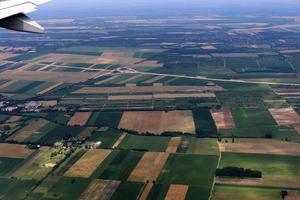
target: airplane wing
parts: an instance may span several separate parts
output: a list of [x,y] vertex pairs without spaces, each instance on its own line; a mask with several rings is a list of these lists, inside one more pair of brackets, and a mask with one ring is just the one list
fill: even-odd
[[36,10],[38,5],[47,2],[51,0],[0,0],[0,27],[23,32],[42,33],[44,32],[44,28],[42,27],[36,22],[30,19],[26,14],[32,12]]

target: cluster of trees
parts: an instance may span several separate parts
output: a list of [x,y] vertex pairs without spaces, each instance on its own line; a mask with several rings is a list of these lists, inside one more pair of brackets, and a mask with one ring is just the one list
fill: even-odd
[[217,169],[216,172],[216,176],[227,176],[231,177],[246,178],[262,178],[262,172],[254,170],[241,168],[237,167],[226,167],[222,169]]

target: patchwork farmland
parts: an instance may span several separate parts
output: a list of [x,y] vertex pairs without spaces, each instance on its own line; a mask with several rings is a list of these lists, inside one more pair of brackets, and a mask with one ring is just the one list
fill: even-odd
[[280,200],[285,193],[285,199],[299,199],[300,181],[299,167],[300,159],[300,102],[299,17],[255,16],[191,16],[168,17],[106,16],[75,19],[45,19],[40,22],[50,31],[44,35],[22,35],[18,33],[1,31],[0,54],[0,199],[51,200],[95,199],[112,200],[204,200],[246,199]]

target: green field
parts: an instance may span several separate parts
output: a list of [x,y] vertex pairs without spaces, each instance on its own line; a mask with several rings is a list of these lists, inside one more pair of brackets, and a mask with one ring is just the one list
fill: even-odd
[[111,199],[112,200],[130,200],[137,199],[138,196],[143,186],[143,183],[127,182],[122,182],[117,189],[113,195]]
[[219,156],[219,151],[217,141],[217,139],[203,138],[197,139],[199,138],[185,137],[182,141],[177,151],[179,153],[193,154],[206,155],[215,155]]
[[101,148],[111,148],[121,135],[121,132],[112,128],[107,129],[109,130],[103,131],[95,131],[88,139],[88,141],[101,141]]
[[192,185],[197,187],[201,193],[201,195],[204,199],[209,197],[211,189],[218,160],[217,156],[198,155],[184,154],[171,154],[168,159],[168,160],[157,181],[157,183],[168,184],[179,184]]
[[299,188],[300,182],[300,170],[299,172],[300,164],[300,157],[294,156],[265,155],[257,154],[230,153],[222,153],[221,161],[219,168],[230,167],[228,166],[237,167],[249,168],[253,170],[258,170],[262,172],[262,184],[269,186]]
[[271,189],[261,188],[249,187],[229,186],[216,185],[213,192],[212,200],[229,200],[227,199],[236,200],[240,199],[247,200],[252,200],[256,199],[267,200],[282,200],[280,193],[282,191],[278,189]]
[[118,147],[118,149],[131,149],[135,150],[152,151],[162,151],[162,152],[166,150],[168,143],[170,139],[169,137],[165,137],[149,136],[144,136],[130,135],[128,134],[123,140]]
[[197,109],[193,110],[193,114],[196,128],[196,132],[197,136],[201,137],[210,136],[216,136],[217,134],[217,129],[215,125],[214,121],[209,110],[210,109]]
[[45,196],[45,199],[54,199],[65,200],[78,199],[81,194],[87,187],[91,181],[92,180],[81,178],[77,178],[61,177],[59,181],[55,184]]
[[45,152],[39,151],[35,156],[30,159],[32,160],[28,160],[29,165],[23,165],[24,167],[17,171],[15,175],[19,178],[29,180],[41,180],[48,175],[48,173],[52,171],[52,167],[47,167],[47,164],[57,164],[65,158],[65,156],[63,153],[59,153],[59,150],[58,150],[54,148],[51,148]]
[[127,179],[134,168],[143,155],[143,152],[136,152],[127,150],[123,150],[121,151],[117,151],[117,155],[114,158],[99,177],[100,179],[117,180],[121,180],[123,181]]
[[9,176],[18,169],[21,165],[23,161],[23,159],[11,158],[0,158],[0,174],[1,178],[3,176],[7,177]]
[[168,184],[154,184],[147,198],[147,200],[164,200],[167,193],[170,185]]
[[87,123],[87,125],[92,126],[104,126],[113,127],[117,127],[120,121],[122,116],[122,112],[96,112],[92,114],[92,115]]
[[275,120],[273,118],[269,112],[266,108],[234,108],[236,109],[232,109],[232,114],[237,128],[257,127],[264,126],[275,126],[276,124]]
[[36,183],[35,181],[29,180],[20,180],[4,178],[0,178],[0,189],[1,199],[9,200],[24,199],[26,196],[34,186]]

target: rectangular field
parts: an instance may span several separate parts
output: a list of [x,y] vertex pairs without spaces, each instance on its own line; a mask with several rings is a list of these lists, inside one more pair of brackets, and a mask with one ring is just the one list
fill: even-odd
[[161,172],[159,177],[155,183],[168,184],[175,184],[192,185],[197,187],[201,193],[201,199],[208,199],[210,193],[214,178],[215,170],[217,166],[218,160],[217,156],[198,155],[176,154],[171,154],[168,159],[167,163],[166,163],[164,168]]
[[34,134],[40,130],[38,129],[40,129],[48,124],[48,121],[43,119],[38,119],[33,121],[25,127],[20,130],[8,138],[7,140],[12,141],[22,142],[29,138],[30,137]]
[[165,198],[165,200],[185,200],[186,195],[188,190],[188,186],[186,185],[181,185],[171,184],[169,189]]
[[234,186],[216,185],[213,192],[212,199],[213,200],[223,200],[236,199],[251,200],[255,199],[268,200],[281,200],[280,190],[278,189],[257,188],[253,187],[244,187]]
[[219,143],[221,151],[224,152],[248,153],[263,154],[285,155],[289,155],[300,156],[300,145],[299,143],[280,141],[281,140],[260,139],[235,139],[234,143],[230,142],[225,142]]
[[25,146],[27,145],[12,144],[0,143],[0,157],[15,158],[19,158],[23,159],[26,158],[34,152],[34,150],[29,149]]
[[126,87],[84,87],[72,93],[77,94],[103,94],[134,93],[144,93],[163,92],[204,92],[209,91],[213,92],[224,91],[224,89],[218,86],[130,86]]
[[171,112],[155,111],[150,112],[144,111],[146,112],[124,112],[120,123],[119,128],[136,131],[140,133],[147,133],[160,134],[164,132],[175,132],[190,133],[195,134],[195,126],[192,111],[169,111]]
[[73,177],[83,177],[87,178],[91,176],[96,169],[105,159],[111,152],[110,150],[104,150],[94,149],[96,150],[91,150],[86,153],[64,174],[64,176]]
[[292,107],[288,107],[290,108],[281,108],[269,109],[270,112],[277,123],[279,125],[289,125],[300,124],[300,117],[295,111]]
[[267,186],[282,187],[295,188],[299,188],[300,182],[300,173],[298,169],[300,168],[300,156],[276,155],[250,154],[240,153],[222,153],[222,158],[220,163],[219,168],[229,167],[241,167],[254,170],[258,170],[262,172],[262,179],[249,179],[227,178],[218,178],[218,183],[234,184],[241,185],[248,185]]
[[182,138],[180,137],[172,137],[169,142],[168,146],[166,150],[167,153],[176,153],[177,149],[181,142]]
[[223,110],[212,110],[211,113],[216,125],[218,129],[230,129],[235,128],[235,123],[234,123],[232,115],[230,109],[226,108],[221,109]]
[[90,112],[76,112],[70,119],[68,123],[69,126],[76,126],[76,125],[80,126],[84,126],[86,124],[90,117],[92,113]]
[[113,194],[116,190],[120,183],[120,181],[108,180],[103,180],[97,179],[93,181],[84,192],[85,193],[82,193],[79,199],[82,200],[100,200],[98,199],[105,200],[109,200],[112,196]]
[[141,151],[153,151],[164,152],[168,146],[170,138],[168,137],[148,136],[140,136],[127,134],[125,138],[123,140],[118,147],[120,149],[129,149]]
[[128,179],[130,181],[138,182],[155,181],[159,175],[167,160],[169,155],[168,153],[162,153],[164,152],[159,153],[153,152],[146,152],[135,168],[130,175]]

